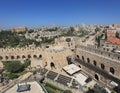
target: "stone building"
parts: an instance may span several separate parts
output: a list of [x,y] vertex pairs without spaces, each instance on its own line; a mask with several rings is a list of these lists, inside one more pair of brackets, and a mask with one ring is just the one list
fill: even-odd
[[114,83],[120,84],[120,73],[119,75],[120,67],[120,56],[119,54],[115,54],[110,52],[106,52],[102,50],[96,49],[98,48],[88,47],[82,46],[78,46],[76,52],[75,57],[75,61],[79,63],[82,69],[84,69],[86,72],[87,73],[93,78],[97,80],[97,81],[102,83],[103,84],[108,86],[112,86],[111,82],[116,82]]
[[107,31],[107,39],[111,38],[115,38],[116,36],[116,28],[108,28]]
[[26,27],[16,27],[18,28],[13,28],[11,29],[13,33],[14,32],[26,32],[28,28]]

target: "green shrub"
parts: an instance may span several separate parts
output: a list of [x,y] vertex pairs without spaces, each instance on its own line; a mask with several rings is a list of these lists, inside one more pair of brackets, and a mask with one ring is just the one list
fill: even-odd
[[55,90],[57,90],[63,92],[64,90],[52,84],[47,82],[45,86],[47,86]]
[[48,92],[49,93],[56,93],[58,92],[53,89],[47,86],[45,87]]
[[20,76],[16,73],[9,73],[7,74],[9,78],[10,79],[18,78]]
[[24,68],[21,62],[19,61],[4,61],[3,63],[5,70],[12,73],[16,73],[24,70]]
[[25,68],[29,66],[30,64],[31,66],[31,61],[29,60],[25,60],[23,65]]

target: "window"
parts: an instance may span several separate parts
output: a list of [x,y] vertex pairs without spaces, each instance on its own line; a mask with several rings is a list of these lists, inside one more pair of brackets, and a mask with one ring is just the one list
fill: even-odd
[[79,55],[77,55],[78,60],[79,59]]
[[11,59],[14,59],[14,56],[11,56]]
[[8,59],[8,56],[4,57],[7,59]]
[[95,74],[95,79],[98,80],[99,80],[99,78],[97,74]]
[[82,56],[82,60],[84,61],[84,56]]
[[31,58],[30,54],[29,56],[28,54],[28,58]]
[[42,58],[42,55],[39,55],[39,58]]
[[104,70],[105,69],[105,65],[103,64],[101,64],[101,68]]
[[96,66],[97,65],[96,61],[94,59],[93,64]]
[[113,67],[110,67],[110,71],[113,75],[115,72],[115,71]]
[[90,59],[88,58],[87,57],[87,62],[90,63]]
[[24,54],[22,57],[23,58],[25,58]]
[[37,56],[35,55],[32,57],[37,58]]
[[17,56],[17,59],[21,58],[19,57],[21,56]]

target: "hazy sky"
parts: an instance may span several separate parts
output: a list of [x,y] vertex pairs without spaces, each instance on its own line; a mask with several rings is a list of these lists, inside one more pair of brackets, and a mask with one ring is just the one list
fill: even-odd
[[107,24],[120,23],[120,0],[0,0],[0,28],[10,28],[15,26],[16,27],[22,26],[35,27],[46,25],[54,24],[61,25],[71,25],[84,23],[89,24]]

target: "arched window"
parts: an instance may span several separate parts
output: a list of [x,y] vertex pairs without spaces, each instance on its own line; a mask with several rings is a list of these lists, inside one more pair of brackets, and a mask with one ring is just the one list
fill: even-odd
[[18,59],[21,57],[18,55],[17,58]]
[[23,58],[25,58],[24,54],[22,57]]
[[56,70],[55,65],[52,61],[50,64],[52,70],[54,67]]
[[94,59],[93,63],[96,67],[97,63]]
[[35,55],[32,56],[35,58],[37,58],[37,56]]
[[84,56],[82,56],[82,60],[84,61]]
[[104,70],[105,69],[105,65],[103,64],[101,64],[101,68]]
[[79,55],[77,55],[78,60],[79,59]]
[[0,56],[0,60],[4,59],[2,58],[4,57]]
[[39,58],[42,58],[42,55],[39,55]]
[[110,67],[110,71],[113,75],[115,72],[115,71],[113,67]]
[[87,57],[87,62],[90,63],[90,59],[88,58]]
[[6,59],[8,59],[8,56],[5,56]]
[[99,78],[97,74],[95,74],[95,79],[98,80],[99,80]]
[[11,59],[14,59],[14,56],[11,56]]
[[31,55],[28,55],[28,58],[31,58]]

